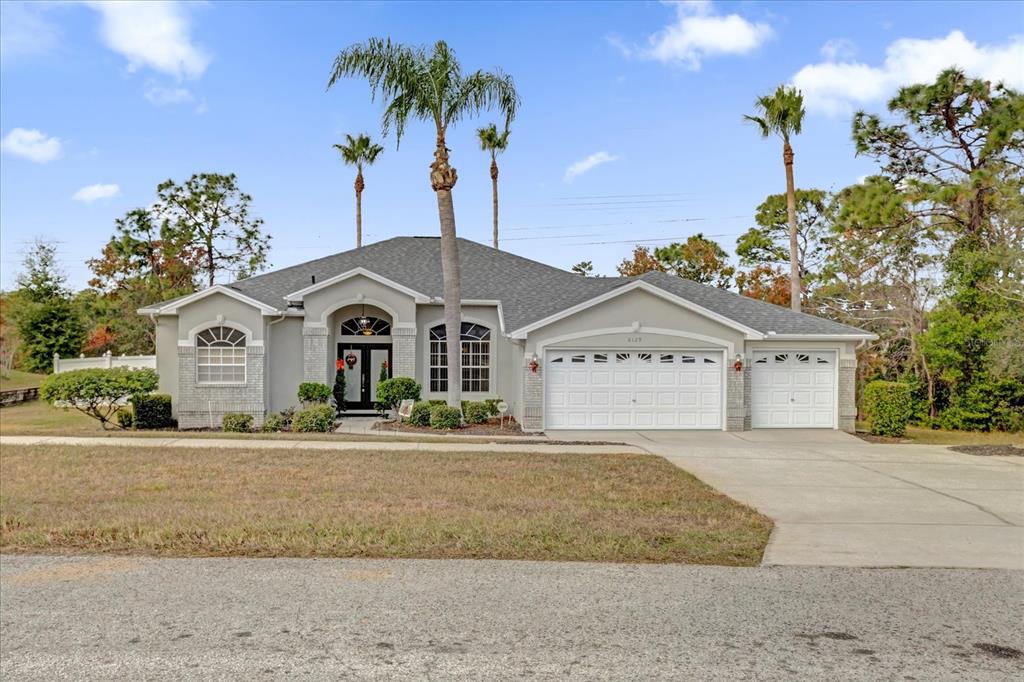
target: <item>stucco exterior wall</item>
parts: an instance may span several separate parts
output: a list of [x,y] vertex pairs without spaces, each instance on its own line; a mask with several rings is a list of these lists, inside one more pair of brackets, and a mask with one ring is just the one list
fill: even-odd
[[303,374],[303,342],[301,317],[288,317],[281,321],[270,325],[266,348],[267,356],[269,410],[274,412],[298,405],[297,393]]
[[178,342],[178,317],[171,315],[157,316],[156,331],[156,348],[157,370],[159,379],[158,392],[170,395],[172,402],[172,414],[176,414],[178,398],[178,355],[177,350]]
[[220,293],[215,293],[179,309],[178,316],[178,340],[194,340],[194,333],[204,328],[218,324],[218,316],[223,316],[224,322],[240,325],[252,333],[252,340],[263,341],[264,325],[262,312],[257,308]]
[[411,322],[415,320],[416,312],[416,302],[410,295],[403,293],[362,275],[357,275],[306,295],[303,302],[307,324],[327,324],[329,315],[340,308],[352,305],[374,305],[388,312],[395,322]]

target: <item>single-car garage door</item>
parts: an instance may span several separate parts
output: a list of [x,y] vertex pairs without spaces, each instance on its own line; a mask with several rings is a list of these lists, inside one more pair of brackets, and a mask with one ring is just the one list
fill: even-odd
[[752,428],[833,428],[835,424],[836,398],[836,353],[827,351],[772,351],[754,353],[751,382]]
[[719,351],[640,351],[631,349],[600,351],[547,351],[545,370],[545,427],[550,429],[721,429],[723,354]]

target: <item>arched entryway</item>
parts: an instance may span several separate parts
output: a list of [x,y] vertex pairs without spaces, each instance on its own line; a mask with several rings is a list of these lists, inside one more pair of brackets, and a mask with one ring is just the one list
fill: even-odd
[[336,370],[344,368],[346,381],[345,394],[346,400],[345,411],[370,411],[374,409],[377,385],[384,374],[390,378],[392,365],[391,316],[383,310],[370,305],[362,306],[348,306],[335,313],[337,348]]

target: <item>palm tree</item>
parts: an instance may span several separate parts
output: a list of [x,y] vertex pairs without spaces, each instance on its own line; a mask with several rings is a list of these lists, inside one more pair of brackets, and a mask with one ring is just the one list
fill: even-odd
[[802,289],[798,258],[798,247],[793,166],[794,153],[790,143],[790,136],[800,134],[804,113],[802,93],[794,87],[780,85],[774,94],[759,97],[754,105],[760,115],[753,116],[747,115],[743,119],[756,123],[759,127],[763,138],[774,134],[779,135],[783,141],[783,157],[786,175],[786,185],[787,209],[790,235],[790,275],[791,309],[800,311]]
[[497,184],[499,172],[496,160],[497,155],[507,149],[510,130],[506,127],[504,131],[499,133],[497,126],[492,123],[487,126],[478,129],[477,133],[481,149],[490,153],[491,158],[490,175],[492,182],[492,209],[493,231],[493,248],[499,249],[498,224],[498,193]]
[[448,405],[461,409],[461,293],[460,270],[452,190],[457,181],[457,170],[450,165],[446,136],[449,127],[463,119],[493,108],[504,115],[506,129],[518,111],[519,99],[512,78],[498,70],[494,72],[476,71],[464,76],[455,54],[444,41],[438,41],[430,48],[392,43],[390,39],[371,38],[364,43],[352,45],[342,50],[335,59],[327,88],[346,77],[364,78],[370,85],[372,96],[383,99],[382,133],[386,136],[391,128],[395,130],[397,147],[409,119],[432,122],[435,126],[436,144],[429,179],[437,199],[441,237],[441,251],[446,337],[447,343]]
[[373,143],[369,135],[361,134],[354,138],[346,133],[346,144],[336,144],[332,146],[340,152],[343,162],[347,165],[355,165],[357,172],[354,186],[356,197],[356,248],[362,247],[361,209],[361,195],[365,187],[363,176],[363,165],[371,166],[383,151],[383,146]]

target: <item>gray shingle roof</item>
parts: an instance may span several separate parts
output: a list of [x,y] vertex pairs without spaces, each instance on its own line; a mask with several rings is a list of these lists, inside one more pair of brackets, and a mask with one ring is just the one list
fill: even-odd
[[[460,238],[459,245],[463,299],[501,300],[506,332],[516,330],[628,283],[639,278],[603,277],[584,277],[535,261]],[[284,308],[286,295],[310,286],[313,276],[319,282],[356,268],[361,267],[432,298],[443,296],[439,237],[397,237],[235,282],[228,287],[276,308]],[[763,333],[773,331],[779,334],[863,334],[862,330],[745,297],[735,293],[657,272],[651,272],[638,277],[646,282]]]

